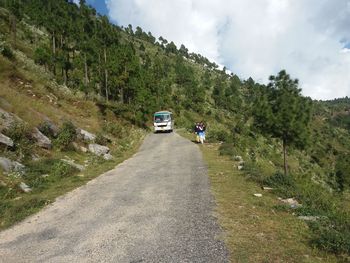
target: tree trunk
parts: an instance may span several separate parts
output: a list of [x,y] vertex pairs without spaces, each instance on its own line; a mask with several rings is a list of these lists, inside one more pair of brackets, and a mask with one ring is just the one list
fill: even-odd
[[284,165],[284,175],[286,176],[288,171],[287,168],[287,148],[286,141],[287,140],[283,139],[283,149]]
[[52,47],[53,59],[52,63],[53,71],[54,75],[56,75],[56,67],[55,63],[56,49],[56,41],[55,34],[53,31],[52,38]]
[[85,74],[84,81],[84,85],[87,86],[89,82],[88,77],[88,72],[87,61],[86,54],[84,54],[84,70]]
[[102,95],[102,91],[101,78],[101,67],[102,69],[101,63],[102,65],[101,60],[101,56],[99,51],[98,54],[98,71],[99,87],[99,95],[103,96]]
[[108,86],[108,77],[107,62],[106,48],[104,48],[104,56],[105,72],[105,85],[106,99],[107,103],[109,101]]

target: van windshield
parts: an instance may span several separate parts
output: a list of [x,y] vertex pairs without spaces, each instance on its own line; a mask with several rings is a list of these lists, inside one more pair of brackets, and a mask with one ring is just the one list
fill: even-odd
[[168,121],[170,120],[170,115],[168,114],[158,114],[154,116],[154,120],[156,123]]

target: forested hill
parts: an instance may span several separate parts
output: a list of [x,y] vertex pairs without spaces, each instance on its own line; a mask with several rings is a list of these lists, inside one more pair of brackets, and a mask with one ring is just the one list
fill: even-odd
[[[301,215],[310,215],[325,219],[310,224],[314,234],[310,242],[327,251],[343,255],[350,253],[350,220],[348,203],[350,183],[350,103],[348,98],[326,101],[314,101],[301,95],[297,80],[283,70],[271,77],[268,86],[257,83],[251,78],[243,80],[234,74],[230,74],[200,54],[190,53],[184,45],[177,47],[173,42],[162,37],[157,38],[139,27],[120,27],[109,22],[108,17],[100,15],[83,1],[78,5],[66,0],[0,0],[0,76],[4,83],[23,79],[22,69],[32,73],[32,78],[26,77],[26,82],[35,84],[37,79],[46,76],[37,86],[51,97],[57,96],[66,90],[72,96],[71,100],[78,105],[82,101],[90,103],[99,109],[98,115],[105,121],[112,115],[126,125],[133,125],[144,129],[152,124],[152,114],[159,110],[173,110],[177,127],[192,129],[194,122],[204,120],[208,127],[208,142],[221,142],[221,153],[244,159],[243,174],[263,185],[271,185],[281,197],[294,197],[303,203],[303,208],[295,212]],[[104,127],[96,125],[96,129],[104,131]]]

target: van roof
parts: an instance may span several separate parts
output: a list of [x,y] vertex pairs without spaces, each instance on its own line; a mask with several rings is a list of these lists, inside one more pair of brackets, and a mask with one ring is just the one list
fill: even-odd
[[155,112],[154,115],[159,114],[172,114],[172,112],[166,111],[158,111],[160,112]]

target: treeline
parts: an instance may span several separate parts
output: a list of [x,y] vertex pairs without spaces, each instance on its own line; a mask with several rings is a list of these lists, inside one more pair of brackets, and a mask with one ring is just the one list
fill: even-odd
[[[148,114],[162,108],[172,109],[178,112],[182,109],[192,109],[198,112],[204,111],[201,105],[206,99],[207,91],[215,84],[213,96],[218,104],[229,108],[230,100],[223,102],[228,98],[233,97],[240,82],[239,78],[223,74],[212,74],[219,72],[217,65],[201,55],[190,53],[183,44],[178,50],[174,42],[169,42],[161,36],[158,41],[149,33],[145,33],[139,26],[134,31],[131,25],[123,29],[109,22],[108,18],[99,14],[83,0],[77,6],[73,1],[61,0],[1,0],[0,5],[9,11],[8,31],[15,46],[17,42],[17,24],[23,22],[27,23],[46,33],[46,36],[35,32],[26,36],[34,47],[33,56],[35,62],[41,65],[54,74],[56,80],[72,89],[83,91],[87,94],[95,94],[106,101],[116,101],[134,108],[139,123],[145,123]],[[206,66],[204,71],[197,72],[187,60]],[[158,48],[155,56],[148,51],[151,48]],[[232,81],[228,84],[227,80],[232,77]],[[222,94],[226,98],[219,98]]]

